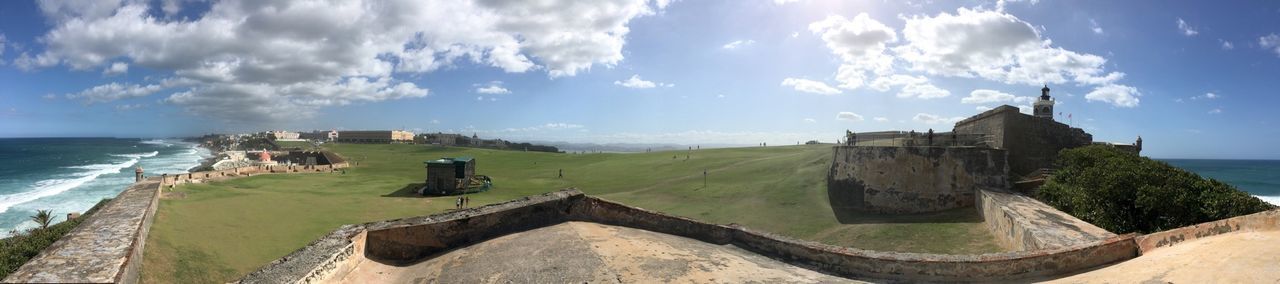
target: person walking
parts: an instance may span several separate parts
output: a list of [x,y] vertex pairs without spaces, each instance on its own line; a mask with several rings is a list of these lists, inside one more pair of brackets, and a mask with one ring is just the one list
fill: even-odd
[[463,198],[459,197],[455,199],[455,209],[461,209],[462,203],[462,199]]
[[558,178],[563,178],[563,169],[559,169],[558,172]]

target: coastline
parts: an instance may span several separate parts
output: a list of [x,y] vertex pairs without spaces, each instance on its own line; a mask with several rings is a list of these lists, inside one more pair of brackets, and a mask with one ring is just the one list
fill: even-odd
[[220,155],[221,151],[208,146],[203,143],[197,140],[184,140],[185,141],[195,143],[199,146],[198,147],[204,148],[210,151],[210,156],[202,159],[199,165],[193,167],[187,170],[188,173],[203,171],[209,171],[213,170],[212,166],[217,162]]

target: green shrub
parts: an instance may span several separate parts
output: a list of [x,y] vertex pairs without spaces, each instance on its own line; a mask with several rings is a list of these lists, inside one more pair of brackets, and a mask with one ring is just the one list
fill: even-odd
[[1230,185],[1177,168],[1164,163],[1106,146],[1089,146],[1063,150],[1056,161],[1058,169],[1052,178],[1038,190],[1036,197],[1051,206],[1112,232],[1121,233],[1137,232],[1149,233],[1264,211],[1276,207]]
[[79,218],[48,226],[44,229],[36,228],[16,234],[8,238],[0,239],[0,279],[6,277],[39,253],[44,249],[52,244],[74,228],[111,199],[103,199]]

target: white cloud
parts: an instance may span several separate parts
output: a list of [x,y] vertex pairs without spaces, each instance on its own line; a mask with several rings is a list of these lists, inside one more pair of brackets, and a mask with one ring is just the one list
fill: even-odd
[[927,78],[923,76],[914,76],[896,74],[888,76],[880,77],[871,82],[869,87],[879,91],[887,91],[893,87],[902,87],[896,96],[900,98],[911,98],[930,99],[946,97],[950,95],[949,91],[937,87],[931,84]]
[[66,95],[66,99],[79,100],[86,104],[100,103],[109,102],[122,99],[147,96],[162,90],[162,86],[156,85],[120,84],[115,82],[107,84],[101,85],[75,93]]
[[1071,81],[1081,84],[1101,85],[1110,83],[1123,77],[1123,73],[1113,72],[1106,74],[1104,67],[1106,59],[1096,55],[1079,53],[1052,46],[1050,40],[1041,38],[1039,31],[1030,24],[1012,15],[998,11],[972,10],[960,7],[955,14],[941,13],[933,17],[916,16],[907,18],[903,33],[907,43],[893,48],[898,57],[910,64],[910,70],[945,76],[970,78],[975,77],[1012,84],[1038,85],[1046,83],[1062,84]]
[[1279,35],[1273,33],[1268,35],[1260,37],[1258,41],[1259,45],[1262,49],[1268,49],[1280,56],[1280,35]]
[[888,120],[888,118],[884,117],[874,117],[873,120],[877,122],[887,122]]
[[1219,114],[1223,111],[1222,110],[1221,108],[1216,108],[1212,109],[1207,113],[1212,114]]
[[783,5],[791,3],[799,2],[801,0],[773,0],[773,2],[777,5]]
[[799,32],[793,32],[790,36],[793,38],[798,38],[800,34]]
[[539,131],[562,130],[581,129],[585,127],[583,125],[566,123],[548,123],[544,124],[527,127],[521,128],[507,128],[498,131],[500,132],[528,132]]
[[782,86],[789,86],[798,91],[824,95],[833,95],[843,93],[839,90],[829,86],[822,82],[804,79],[794,78],[785,78],[781,83]]
[[483,85],[478,84],[473,86],[478,87],[474,90],[476,93],[487,94],[510,94],[511,92],[507,89],[502,86],[503,82],[499,81],[492,81],[487,84]]
[[968,104],[982,104],[1004,102],[1013,100],[1016,96],[998,91],[983,89],[972,90],[969,96],[961,99],[961,103]]
[[886,75],[892,72],[894,57],[886,53],[888,43],[898,41],[895,31],[882,23],[870,18],[866,13],[860,13],[851,20],[837,15],[829,16],[821,21],[809,24],[810,31],[820,36],[832,53],[842,59],[842,63],[837,72],[836,79],[842,88],[853,89],[859,88],[869,81],[867,71],[879,75]]
[[1091,31],[1095,34],[1101,35],[1105,33],[1102,27],[1100,27],[1094,19],[1090,19],[1090,27]]
[[753,40],[737,40],[724,44],[722,47],[723,49],[732,50],[744,47],[749,46],[755,43],[755,41]]
[[[166,13],[178,11],[177,2],[132,1],[41,1],[41,10],[51,22],[51,30],[37,41],[45,45],[42,53],[19,55],[17,66],[24,69],[62,65],[82,71],[120,60],[193,81],[168,101],[188,108],[212,111],[199,114],[239,121],[258,121],[284,117],[272,112],[295,111],[290,121],[334,102],[419,96],[395,96],[397,90],[425,94],[426,90],[396,78],[398,74],[420,74],[465,63],[491,66],[507,72],[543,71],[550,77],[573,76],[594,66],[612,67],[623,60],[622,50],[632,19],[655,14],[669,1],[654,2],[643,0],[562,1],[287,1],[271,2],[228,0],[210,3],[209,11],[189,19],[163,18],[151,13],[155,4]],[[356,82],[379,82],[390,91],[357,93],[353,96],[309,91],[324,85],[337,90]],[[189,102],[210,103],[219,107],[184,105]]]
[[807,123],[815,123],[816,121],[815,119],[811,118],[804,118],[803,121]]
[[1138,96],[1142,94],[1135,88],[1130,86],[1113,84],[1098,87],[1093,91],[1085,95],[1086,100],[1091,101],[1100,101],[1109,103],[1115,106],[1129,108],[1138,106],[1139,102]]
[[1179,30],[1186,36],[1194,36],[1198,34],[1198,31],[1193,27],[1186,23],[1182,18],[1178,18],[1176,22]]
[[924,113],[917,113],[913,118],[913,120],[919,122],[927,124],[938,124],[955,123],[965,118],[963,117],[957,117],[947,118],[932,114]]
[[1219,40],[1221,44],[1221,48],[1224,50],[1230,50],[1234,49],[1234,45],[1232,42],[1221,39],[1219,39]]
[[727,97],[723,94],[719,94],[715,97],[720,98],[724,98]]
[[[6,42],[6,38],[4,34],[0,32],[0,56],[4,56],[3,55],[5,51]],[[0,57],[0,65],[6,64],[4,63],[3,57]]]
[[114,108],[118,111],[128,111],[132,110],[139,109],[146,107],[146,104],[121,104],[123,105],[118,105]]
[[108,67],[104,69],[102,74],[105,76],[112,76],[117,75],[124,74],[128,72],[129,64],[122,62],[114,62]]
[[860,122],[864,120],[863,116],[860,115],[852,112],[839,112],[836,117],[837,120],[857,122]]
[[975,110],[981,112],[993,109],[992,107],[979,105],[975,107]]
[[643,80],[638,74],[633,76],[626,80],[618,81],[614,81],[614,84],[617,85],[629,88],[644,89],[659,87],[673,87],[675,84],[663,83],[657,83],[650,81]]
[[1191,100],[1208,99],[1215,99],[1220,97],[1220,95],[1218,95],[1212,92],[1208,92],[1202,95],[1193,96],[1190,98]]

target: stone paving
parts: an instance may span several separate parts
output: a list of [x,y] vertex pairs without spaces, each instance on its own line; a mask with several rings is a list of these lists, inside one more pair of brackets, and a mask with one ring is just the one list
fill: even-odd
[[1236,232],[1189,241],[1174,246],[1154,250],[1134,259],[1076,275],[1050,281],[1050,283],[1280,283],[1280,230]]
[[20,282],[27,283],[37,282],[42,283],[54,282],[65,283],[100,283],[129,282],[137,273],[136,269],[141,260],[139,254],[146,232],[144,223],[153,213],[159,185],[159,179],[149,179],[132,185],[70,232],[2,281],[8,283]]
[[856,281],[831,276],[784,263],[731,246],[716,245],[681,237],[636,229],[585,222],[568,222],[504,236],[444,253],[418,263],[403,267],[384,264],[365,259],[352,271],[334,278],[341,283],[639,283],[847,283]]

